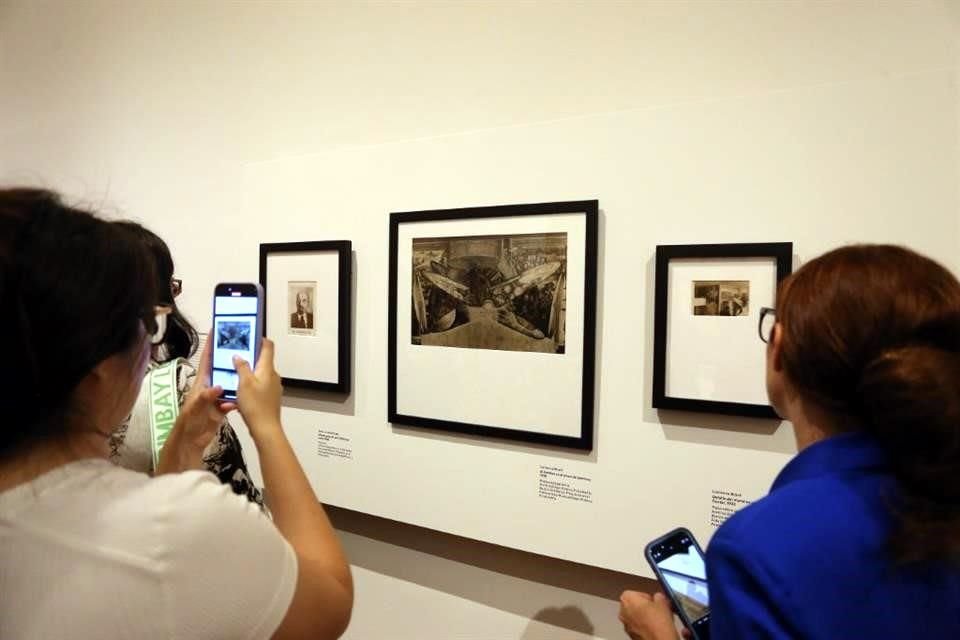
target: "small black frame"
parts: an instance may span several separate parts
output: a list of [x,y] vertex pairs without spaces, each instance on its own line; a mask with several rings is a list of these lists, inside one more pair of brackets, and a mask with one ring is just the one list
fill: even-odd
[[[281,243],[261,243],[259,251],[259,281],[264,290],[265,302],[271,294],[267,288],[267,258],[272,253],[314,252],[318,253],[338,252],[338,294],[337,379],[333,381],[282,377],[283,386],[341,393],[349,393],[351,388],[351,334],[352,282],[352,243],[348,239],[336,241],[312,241]],[[263,332],[267,335],[267,322],[265,313]]]
[[[594,420],[595,349],[598,239],[598,200],[585,200],[534,204],[506,205],[390,213],[389,253],[388,334],[388,391],[387,414],[389,422],[401,425],[591,451],[593,447]],[[563,214],[582,213],[585,217],[585,243],[584,247],[585,269],[583,312],[583,353],[581,399],[581,427],[579,436],[567,436],[511,428],[507,425],[488,425],[459,422],[422,416],[400,414],[397,410],[397,343],[398,235],[400,225],[423,222]]]
[[[777,415],[770,405],[674,397],[665,394],[668,320],[668,270],[670,261],[675,259],[770,258],[776,260],[776,279],[778,284],[791,273],[793,249],[792,242],[775,242],[771,243],[744,243],[689,245],[658,245],[656,251],[656,265],[653,384],[652,405],[655,409],[677,410],[761,418],[778,419]],[[758,348],[763,344],[758,341]]]

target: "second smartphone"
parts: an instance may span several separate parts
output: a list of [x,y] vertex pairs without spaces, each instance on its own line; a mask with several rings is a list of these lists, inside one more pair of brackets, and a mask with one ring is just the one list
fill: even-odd
[[210,384],[222,386],[223,391],[220,397],[225,400],[236,400],[239,378],[233,363],[233,356],[240,356],[253,367],[258,359],[262,340],[264,307],[264,295],[262,285],[251,283],[220,283],[215,286],[213,312],[213,331],[209,339],[214,341]]
[[709,620],[710,616],[707,580],[703,553],[690,531],[684,528],[678,528],[648,544],[645,550],[645,555],[668,597],[672,602],[675,610],[696,640],[709,640]]

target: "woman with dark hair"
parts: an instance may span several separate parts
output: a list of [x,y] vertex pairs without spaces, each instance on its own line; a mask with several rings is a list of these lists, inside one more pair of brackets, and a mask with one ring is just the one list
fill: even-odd
[[[280,423],[281,383],[273,367],[273,343],[265,339],[255,371],[241,359],[235,362],[239,377],[238,406],[258,450],[265,483],[270,491],[273,520],[204,471],[189,471],[151,477],[109,463],[112,431],[130,414],[151,358],[151,346],[163,341],[158,317],[171,313],[156,289],[156,264],[129,230],[62,203],[55,194],[37,190],[0,190],[0,331],[8,340],[0,371],[0,411],[4,417],[0,445],[0,638],[248,638],[252,639],[337,638],[348,624],[353,598],[350,572],[334,531],[296,458]],[[220,422],[219,389],[203,383],[211,361],[202,356],[196,384],[184,403],[166,448],[179,454],[197,449],[190,436]]]
[[250,477],[239,441],[224,412],[210,411],[208,421],[194,426],[191,440],[199,440],[204,443],[199,456],[180,455],[183,451],[164,450],[164,442],[180,443],[177,432],[170,441],[158,435],[156,412],[151,411],[155,398],[155,389],[171,390],[179,410],[187,399],[198,374],[188,359],[194,356],[199,344],[198,333],[176,306],[176,299],[182,288],[182,281],[174,279],[174,263],[166,243],[158,236],[138,223],[129,220],[114,223],[130,233],[141,243],[154,262],[159,305],[169,311],[162,316],[158,333],[161,341],[152,348],[152,362],[131,416],[116,431],[111,441],[111,460],[129,469],[151,473],[182,471],[184,467],[209,470],[237,493],[262,506],[262,494]]
[[[910,250],[894,246],[853,246],[834,250],[806,264],[780,285],[776,310],[764,309],[759,315],[761,339],[767,343],[767,390],[772,406],[794,427],[799,453],[779,474],[769,495],[736,513],[715,533],[707,551],[711,638],[873,638],[960,637],[960,283],[944,267]],[[677,638],[668,601],[662,596],[626,591],[621,598],[621,619],[631,638]]]

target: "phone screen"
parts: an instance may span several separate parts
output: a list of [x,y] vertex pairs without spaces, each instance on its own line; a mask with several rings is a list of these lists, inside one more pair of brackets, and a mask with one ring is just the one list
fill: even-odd
[[651,546],[648,552],[651,560],[655,565],[665,588],[669,589],[677,607],[682,609],[685,617],[698,639],[706,639],[709,617],[709,599],[704,556],[690,534],[684,531],[675,533]]
[[233,356],[239,356],[254,366],[256,358],[257,339],[260,329],[258,325],[258,298],[255,292],[251,295],[238,291],[218,291],[214,298],[213,353],[211,384],[220,386],[224,389],[223,398],[235,399],[239,380],[233,362]]

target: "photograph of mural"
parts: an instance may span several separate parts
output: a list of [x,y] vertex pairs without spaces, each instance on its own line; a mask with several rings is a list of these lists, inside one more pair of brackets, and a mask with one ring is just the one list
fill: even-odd
[[412,242],[413,273],[411,291],[412,297],[411,342],[418,345],[551,353],[564,353],[565,339],[567,233],[535,234],[433,238],[415,238]]
[[245,351],[249,350],[251,327],[251,321],[218,321],[217,326],[217,347],[223,349]]

